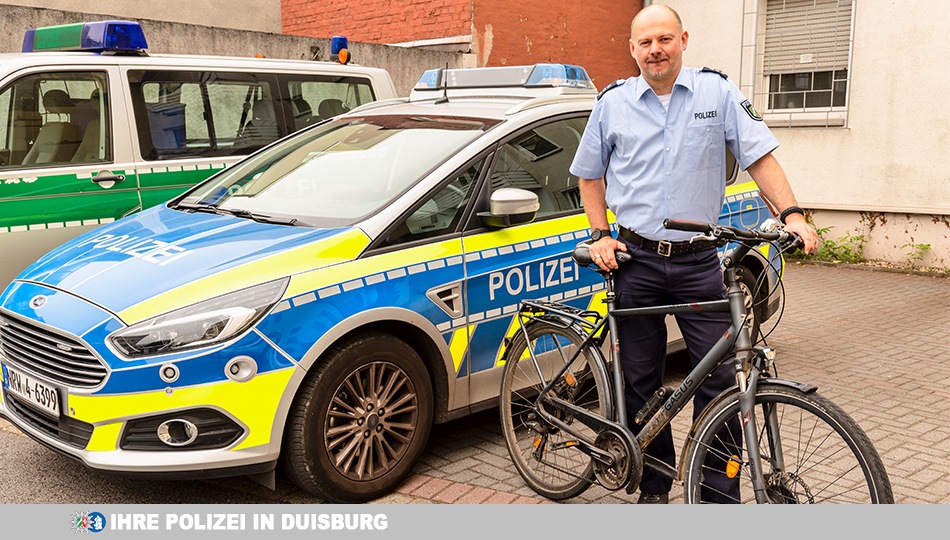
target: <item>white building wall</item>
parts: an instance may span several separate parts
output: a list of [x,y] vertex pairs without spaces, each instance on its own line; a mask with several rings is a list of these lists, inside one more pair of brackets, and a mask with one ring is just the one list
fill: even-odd
[[[852,61],[847,127],[772,128],[782,146],[774,153],[787,173],[801,205],[814,211],[813,218],[817,227],[833,227],[826,238],[836,239],[848,233],[866,237],[865,254],[870,258],[905,263],[913,249],[905,244],[930,244],[931,248],[920,265],[950,268],[950,107],[945,106],[950,88],[950,41],[943,36],[950,25],[950,3],[945,0],[855,0]],[[689,36],[685,65],[715,67],[726,72],[741,87],[752,84],[752,51],[743,52],[743,19],[758,10],[764,10],[764,0],[671,0],[665,2],[680,13]]]

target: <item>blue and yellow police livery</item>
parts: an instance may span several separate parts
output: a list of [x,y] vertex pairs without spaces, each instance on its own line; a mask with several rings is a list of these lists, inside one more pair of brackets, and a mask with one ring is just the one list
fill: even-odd
[[[321,499],[362,502],[390,491],[409,471],[424,448],[431,425],[496,405],[505,340],[515,331],[514,314],[523,298],[543,298],[599,310],[603,279],[570,259],[571,249],[590,235],[574,177],[567,172],[597,93],[581,67],[559,65],[428,71],[409,98],[374,103],[310,128],[258,152],[171,201],[101,227],[60,246],[28,267],[0,296],[0,363],[4,372],[0,413],[31,437],[100,471],[188,478],[246,474],[268,481],[281,460],[292,480]],[[753,227],[771,215],[752,183],[730,186],[723,207],[723,221]],[[745,261],[751,300],[767,298],[782,259],[767,251]],[[762,302],[756,313],[766,318],[771,310]],[[753,293],[757,275],[765,287]]]

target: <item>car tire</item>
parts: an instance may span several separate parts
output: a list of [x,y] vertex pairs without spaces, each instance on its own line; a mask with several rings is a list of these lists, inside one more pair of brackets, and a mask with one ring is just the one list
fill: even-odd
[[431,429],[433,416],[433,393],[430,377],[420,356],[404,341],[386,333],[367,333],[334,346],[305,379],[292,406],[285,435],[283,455],[284,469],[292,481],[306,491],[324,500],[343,503],[366,502],[391,492],[409,473],[424,449]]

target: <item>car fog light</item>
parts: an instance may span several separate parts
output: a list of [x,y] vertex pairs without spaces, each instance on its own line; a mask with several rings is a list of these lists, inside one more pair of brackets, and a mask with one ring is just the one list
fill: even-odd
[[225,367],[225,375],[230,379],[237,382],[246,382],[255,376],[257,372],[257,366],[255,360],[248,356],[239,356],[231,359]]
[[198,435],[198,429],[196,425],[188,420],[180,419],[171,419],[160,424],[156,432],[159,440],[168,445],[174,447],[180,447],[189,445],[197,439]]
[[179,377],[180,373],[178,367],[173,364],[167,364],[160,367],[160,377],[164,382],[168,383],[172,383],[176,381]]

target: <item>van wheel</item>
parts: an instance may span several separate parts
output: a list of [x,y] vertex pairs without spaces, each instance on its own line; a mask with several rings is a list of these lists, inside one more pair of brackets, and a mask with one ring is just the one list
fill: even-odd
[[432,426],[433,408],[433,393],[429,375],[419,355],[406,343],[386,333],[370,333],[334,346],[327,354],[326,361],[315,367],[305,380],[291,409],[284,444],[285,470],[294,482],[303,489],[324,500],[343,503],[364,502],[386,494],[396,487],[410,471],[424,449]]
[[750,330],[750,339],[753,344],[757,343],[761,334],[760,325],[765,320],[766,307],[765,303],[767,290],[763,290],[767,285],[757,290],[757,280],[758,276],[750,269],[744,266],[739,266],[737,272],[739,280],[738,284],[743,294],[746,312],[750,314],[749,326]]

